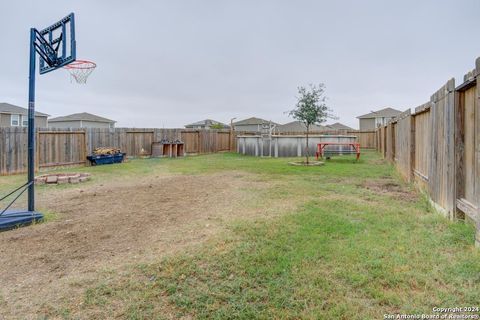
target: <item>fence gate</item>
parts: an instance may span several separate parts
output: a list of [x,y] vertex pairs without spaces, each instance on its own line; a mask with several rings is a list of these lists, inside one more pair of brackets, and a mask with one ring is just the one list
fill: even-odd
[[198,131],[182,131],[181,134],[181,139],[185,144],[185,152],[188,153],[198,153],[200,152],[199,148],[200,140],[200,132]]
[[229,151],[231,143],[230,132],[218,132],[217,135],[217,151]]
[[143,155],[151,155],[151,150],[154,136],[154,132],[144,132],[128,131],[126,134],[126,150],[127,156],[132,156],[134,157],[142,155],[142,149],[143,151]]
[[39,131],[37,135],[38,139],[37,148],[37,155],[38,167],[42,168],[57,166],[83,164],[86,162],[87,153],[86,148],[86,136],[85,131]]

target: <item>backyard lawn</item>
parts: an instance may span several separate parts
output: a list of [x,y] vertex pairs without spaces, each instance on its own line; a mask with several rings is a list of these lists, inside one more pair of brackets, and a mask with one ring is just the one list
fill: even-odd
[[[373,152],[366,152],[357,163],[349,156],[333,158],[323,166],[306,168],[286,165],[291,159],[255,158],[228,153],[173,159],[141,159],[118,165],[68,169],[63,171],[90,172],[94,178],[84,184],[37,187],[37,202],[40,210],[47,213],[47,221],[21,229],[0,233],[0,319],[31,318],[101,319],[108,318],[144,319],[383,319],[385,313],[432,313],[432,307],[480,306],[480,250],[473,248],[474,228],[467,224],[450,222],[432,210],[424,196],[400,180],[392,167]],[[23,176],[0,177],[0,194],[23,182]]]

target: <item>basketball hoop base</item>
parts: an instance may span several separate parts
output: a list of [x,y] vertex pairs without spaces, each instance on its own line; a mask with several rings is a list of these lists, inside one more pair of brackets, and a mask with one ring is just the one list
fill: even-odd
[[0,232],[10,230],[19,227],[29,225],[33,223],[42,221],[44,217],[41,213],[33,211],[21,210],[17,210],[13,209],[5,211],[0,217]]

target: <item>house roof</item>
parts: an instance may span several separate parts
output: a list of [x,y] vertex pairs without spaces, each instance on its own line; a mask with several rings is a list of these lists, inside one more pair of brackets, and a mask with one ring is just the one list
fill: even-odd
[[336,123],[329,125],[325,126],[327,127],[336,130],[354,130],[354,129],[341,123],[337,122]]
[[273,124],[278,125],[277,123],[262,119],[260,118],[252,117],[239,121],[235,122],[232,124],[236,126],[241,125],[257,125],[270,122]]
[[356,117],[359,119],[366,118],[391,117],[393,117],[403,112],[400,111],[387,106],[386,108],[376,111],[371,112],[367,114]]
[[229,128],[229,126],[221,122],[210,119],[206,119],[200,121],[185,125],[186,128],[190,127],[203,126],[209,126],[219,124],[223,126],[225,128]]
[[88,113],[85,112],[81,113],[77,113],[65,116],[58,117],[50,119],[49,118],[49,122],[55,122],[74,121],[85,121],[100,122],[115,123],[116,121],[105,118],[95,115]]
[[[280,125],[276,127],[277,131],[282,132],[302,132],[306,131],[306,127],[304,123],[301,121],[293,121],[291,122],[286,124]],[[324,126],[320,125],[315,125],[315,124],[310,126],[310,131],[324,131],[328,129]]]
[[[28,109],[14,105],[7,103],[0,103],[0,113],[9,114],[13,114],[28,115]],[[36,111],[35,116],[47,117],[50,115]]]

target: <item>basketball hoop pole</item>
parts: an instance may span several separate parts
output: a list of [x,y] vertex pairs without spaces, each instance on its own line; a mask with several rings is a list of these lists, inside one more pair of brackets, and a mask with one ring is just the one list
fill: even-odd
[[[59,21],[46,28],[39,31],[35,28],[30,28],[29,77],[28,108],[28,146],[27,153],[28,157],[27,176],[27,182],[6,195],[0,198],[0,202],[10,197],[14,197],[6,207],[0,211],[0,230],[6,230],[30,224],[42,220],[44,216],[41,213],[35,212],[35,187],[34,183],[35,169],[35,138],[36,134],[35,125],[35,78],[37,54],[39,58],[39,73],[44,74],[63,67],[76,60],[76,47],[74,29],[74,13],[71,13]],[[28,210],[11,209],[11,207],[28,188]],[[20,126],[24,121],[20,119]],[[71,39],[67,42],[66,38]]]
[[[43,74],[55,70],[75,61],[76,57],[75,29],[74,24],[74,13],[71,13],[59,21],[44,29],[39,31],[35,28],[30,28],[30,50],[29,73],[28,123],[28,180],[26,185],[28,189],[28,211],[34,213],[35,207],[35,187],[34,183],[35,169],[35,77],[37,53],[40,58],[39,64],[40,74]],[[59,31],[61,35],[55,38],[53,35],[55,31]],[[70,42],[66,41],[68,32],[70,32]],[[69,46],[69,52],[66,51]],[[61,45],[61,50],[59,51]]]
[[35,170],[35,79],[36,55],[35,42],[36,38],[35,29],[31,27],[30,32],[30,51],[29,74],[29,90],[28,113],[28,211],[33,212],[35,209],[34,178]]

